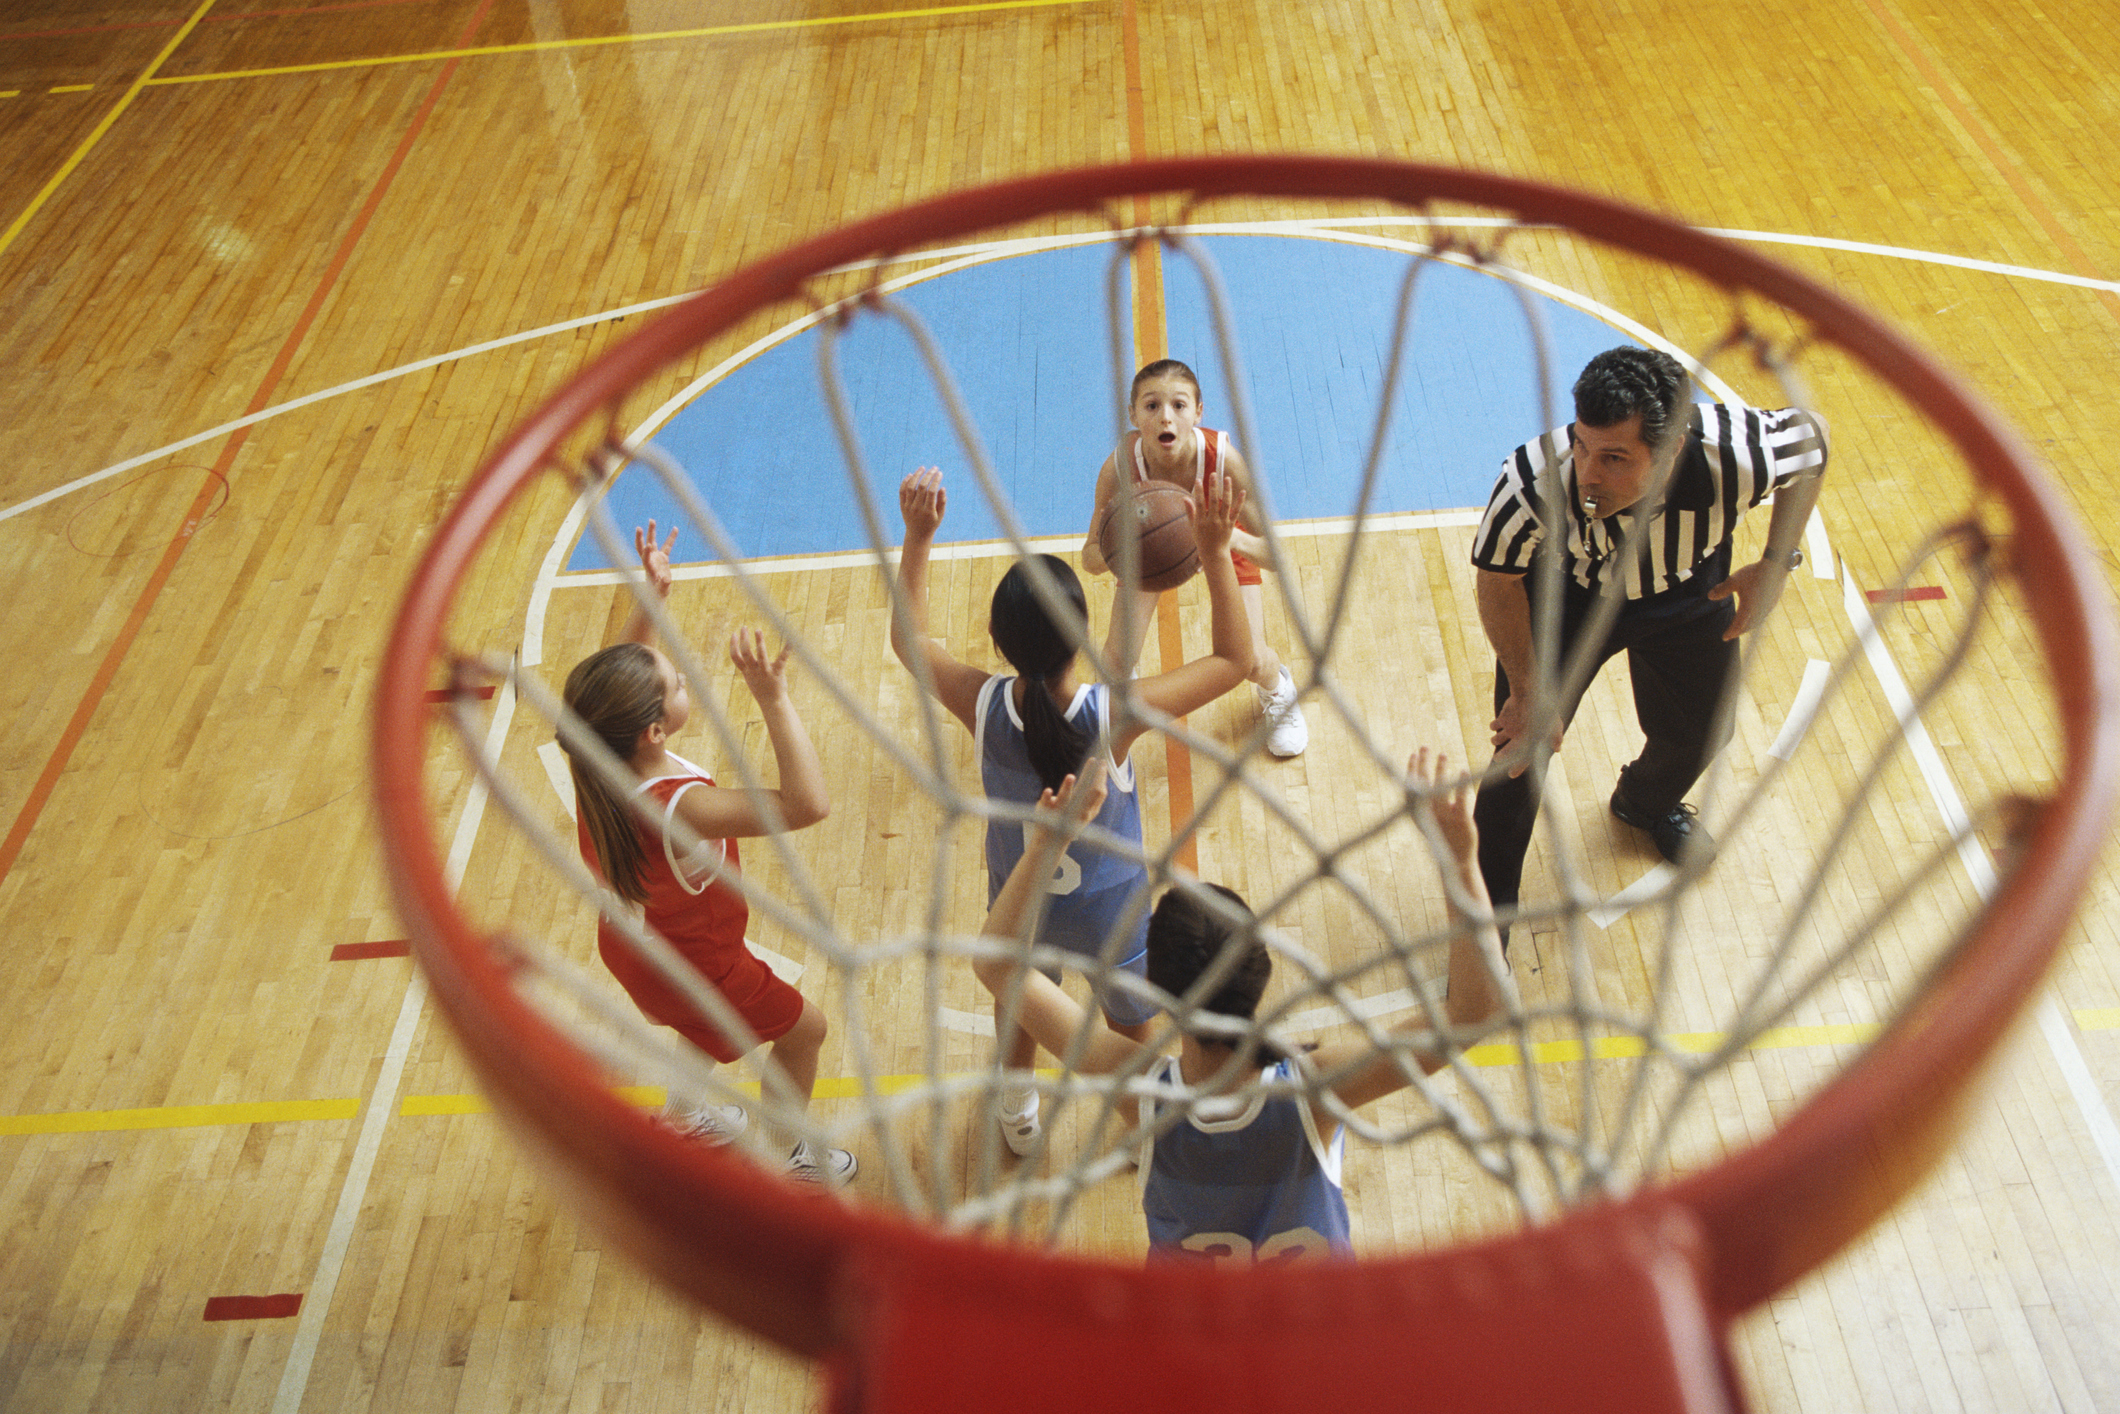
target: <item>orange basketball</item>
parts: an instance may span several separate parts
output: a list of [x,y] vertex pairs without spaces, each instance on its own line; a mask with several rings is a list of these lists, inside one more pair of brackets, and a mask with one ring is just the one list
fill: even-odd
[[1108,506],[1098,529],[1098,545],[1113,573],[1119,574],[1122,563],[1122,537],[1126,530],[1126,516],[1130,515],[1139,537],[1139,587],[1159,591],[1180,586],[1199,570],[1200,560],[1189,512],[1190,497],[1184,491],[1168,483],[1150,482],[1137,488],[1130,502],[1118,496]]

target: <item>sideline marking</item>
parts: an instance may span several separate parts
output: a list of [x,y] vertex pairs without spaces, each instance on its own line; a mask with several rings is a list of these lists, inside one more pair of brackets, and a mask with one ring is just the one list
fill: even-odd
[[358,1113],[360,1101],[354,1097],[322,1100],[253,1102],[0,1116],[0,1136],[117,1132],[174,1128],[219,1127],[265,1123],[352,1119]]
[[262,1296],[225,1296],[209,1298],[205,1304],[203,1318],[206,1322],[284,1318],[296,1315],[303,1305],[303,1295],[298,1292]]
[[[281,415],[438,366],[534,340],[675,305],[696,294],[695,290],[612,308],[423,358],[260,410],[93,472],[0,510],[1,522],[150,462]],[[1870,246],[1827,238],[1703,228],[1708,234],[1821,249],[1840,249],[2042,281],[2120,292],[2120,282],[2096,281],[2038,269],[1973,260],[1898,247]],[[888,293],[915,279],[932,278],[990,260],[1113,239],[1111,231],[1060,236],[1023,238],[920,252],[883,261],[863,261],[841,268],[849,270],[946,260],[884,287]],[[1416,218],[1308,218],[1266,222],[1206,223],[1180,228],[1191,235],[1240,234],[1307,236],[1404,251],[1420,249],[1417,243],[1361,235],[1359,226],[1433,226]],[[644,422],[647,436],[728,372],[818,322],[815,315],[764,337],[698,378]],[[1640,325],[1595,302],[1519,271],[1510,276],[1662,348]],[[1823,523],[1815,512],[1807,532],[1806,554],[1817,578],[1831,578],[1829,549],[1823,543]],[[1464,226],[1505,224],[1494,218],[1463,218],[1449,224]]]
[[[1908,749],[1948,830],[1964,834],[1958,850],[1961,864],[1984,904],[1991,899],[1998,884],[1992,862],[1984,847],[1970,830],[1968,814],[1942,759],[1915,710],[1914,700],[1851,577],[1844,579],[1843,606],[1863,645],[1871,670],[1902,728]],[[2120,1130],[2048,983],[2035,1009],[2039,1029],[2115,1186],[2120,1188]]]
[[[423,972],[413,968],[393,1027],[310,1286],[314,1299],[307,1303],[293,1337],[272,1406],[273,1414],[299,1414],[322,1333],[364,1207],[370,1178],[424,1012],[428,990]],[[310,325],[454,75],[457,65],[445,63],[354,221],[275,368],[275,384]],[[446,870],[451,892],[459,885],[486,791],[483,781],[473,781]],[[489,731],[504,735],[513,715],[516,697],[511,687],[499,694]],[[462,33],[466,42],[486,20],[495,0],[480,0]],[[248,411],[257,411],[263,400],[263,389]]]
[[[1980,117],[1952,77],[1883,0],[1865,0],[1878,23],[1978,149],[1985,155],[2005,184],[2014,192],[2026,213],[2032,217],[2078,273],[2095,280],[2098,268],[2029,180],[2023,164]],[[2114,287],[2093,285],[2109,312],[2120,318],[2120,294],[2114,294]]]
[[156,72],[199,24],[215,0],[203,1],[163,48],[132,83],[104,117],[36,194],[0,237],[0,253],[4,253],[19,234],[132,103]]
[[667,31],[532,42],[522,44],[468,47],[410,54],[170,77],[154,81],[162,86],[443,61],[453,63],[467,58],[524,54],[551,51],[812,28],[1025,9],[1055,8],[1088,3],[1092,0],[988,0],[982,3],[780,21],[758,22]]
[[[348,3],[289,9],[251,11],[210,16],[205,22],[211,24],[228,23],[254,19],[284,17],[308,17],[320,14],[390,5],[426,3],[426,0],[348,0]],[[0,33],[0,43],[34,39],[71,37],[80,35],[171,27],[180,22],[156,20],[81,26],[71,28]],[[0,91],[0,98],[14,95]]]
[[[158,1129],[351,1119],[359,1113],[360,1100],[348,1099],[245,1103],[151,1109],[0,1116],[0,1136],[75,1133],[103,1133]],[[1785,1050],[1868,1042],[1883,1028],[1875,1023],[1770,1028],[1747,1051]],[[395,1108],[399,1118],[490,1113],[490,1104],[474,1093],[406,1096]],[[1274,1028],[1290,1035],[1320,1031],[1347,1024],[1348,1008],[1323,1006],[1288,1015]],[[1352,1001],[1353,1014],[1379,1020],[1419,1005],[1410,989],[1400,989]],[[2120,1007],[2079,1009],[2059,1016],[2084,1032],[2120,1030]],[[1638,1036],[1593,1038],[1591,1059],[1640,1058],[1650,1050]],[[942,1008],[944,1030],[991,1037],[991,1014]],[[1667,1035],[1670,1049],[1689,1054],[1707,1053],[1723,1043],[1727,1033],[1697,1032]],[[1579,1041],[1566,1040],[1533,1044],[1533,1063],[1565,1063],[1583,1059]],[[1467,1062],[1480,1067],[1519,1064],[1521,1058],[1513,1045],[1497,1044],[1467,1049]],[[821,1098],[852,1098],[862,1094],[858,1077],[819,1077],[816,1094]],[[640,1107],[660,1107],[667,1094],[660,1086],[622,1086],[615,1092]],[[897,1094],[929,1082],[925,1075],[875,1076],[875,1094]],[[734,1087],[755,1096],[757,1082],[741,1082]]]

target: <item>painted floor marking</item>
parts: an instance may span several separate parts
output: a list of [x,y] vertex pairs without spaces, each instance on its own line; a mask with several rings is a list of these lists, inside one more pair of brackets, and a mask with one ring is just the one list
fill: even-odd
[[[1970,833],[1968,814],[1939,752],[1915,712],[1914,700],[1871,619],[1863,596],[1850,578],[1843,581],[1843,603],[1846,615],[1862,641],[1871,670],[1902,728],[1907,746],[1948,829],[1963,836],[1958,852],[1962,865],[1983,902],[1992,898],[1997,882],[1992,862],[1977,837]],[[2048,984],[2035,1010],[2040,1031],[2116,1188],[2120,1188],[2120,1129]]]
[[1638,904],[1660,896],[1665,893],[1670,882],[1676,878],[1678,870],[1670,863],[1660,863],[1599,905],[1588,910],[1586,915],[1599,929],[1607,929]]
[[[169,1129],[348,1120],[360,1114],[361,1100],[350,1097],[324,1100],[239,1103],[134,1110],[86,1111],[0,1116],[0,1136],[103,1134]],[[1794,1049],[1806,1046],[1847,1044],[1868,1039],[1879,1028],[1873,1023],[1834,1027],[1778,1028],[1751,1049]],[[476,1094],[407,1095],[396,1107],[398,1117],[427,1117],[491,1112],[486,1102]],[[1293,1013],[1279,1027],[1293,1035],[1325,1030],[1346,1023],[1347,1012],[1335,1005]],[[1354,1001],[1355,1014],[1379,1020],[1411,1009],[1418,1003],[1409,990],[1401,989]],[[2079,1009],[2060,1017],[2086,1034],[2120,1031],[2120,1007]],[[944,1008],[944,1027],[957,1033],[991,1037],[992,1014]],[[1619,1037],[1593,1041],[1593,1059],[1642,1054],[1644,1049],[1636,1038]],[[861,1094],[859,1077],[819,1077],[817,1095],[826,1098],[847,1098]],[[1691,1053],[1710,1050],[1722,1040],[1722,1033],[1698,1032],[1667,1037],[1674,1049]],[[667,1093],[659,1086],[618,1087],[616,1093],[642,1107],[660,1107]],[[901,1093],[926,1082],[924,1075],[877,1076],[876,1093]],[[1533,1047],[1537,1060],[1579,1058],[1579,1050],[1562,1054],[1573,1041]],[[1498,1048],[1480,1047],[1468,1052],[1476,1064],[1498,1063]],[[756,1082],[743,1082],[735,1087],[755,1095]]]
[[574,38],[507,45],[469,47],[409,54],[168,77],[157,81],[161,87],[251,78],[463,60],[471,58],[605,47],[651,42],[738,35],[1015,10],[1055,8],[1088,3],[1092,0],[987,0],[981,3],[776,21],[765,21],[669,31]]
[[1831,665],[1823,660],[1809,659],[1801,682],[1793,698],[1781,729],[1767,754],[1783,761],[1790,760],[1814,719],[1831,675]]
[[198,25],[215,0],[203,0],[190,16],[129,86],[112,107],[31,199],[25,207],[0,235],[0,253],[4,253],[23,230],[130,106],[154,75]]
[[[618,307],[437,354],[277,404],[138,455],[0,509],[0,522],[151,462],[272,418],[446,364],[600,323],[673,306],[692,296],[689,291]],[[930,261],[939,256],[979,260],[1108,240],[1109,232],[1070,236],[1030,238],[925,252],[892,260],[860,262],[843,268],[856,269]],[[1422,226],[1417,218],[1313,219],[1188,227],[1198,234],[1324,234],[1362,225]],[[2055,272],[1963,260],[1926,252],[1879,247],[1873,253],[2067,284],[2083,285],[2116,282],[2090,282]],[[764,351],[784,335],[773,335],[705,375],[648,421],[655,427],[703,387],[725,375],[737,361]],[[1834,248],[1851,244],[1822,238],[1752,232],[1721,232],[1727,235],[1811,247]],[[1830,559],[1814,537],[1806,549],[1817,576],[1830,578]],[[1473,218],[1449,223],[1462,226],[1499,224],[1489,219]],[[1809,534],[1822,536],[1822,523],[1814,514]],[[1413,249],[1408,242],[1391,242],[1392,248]]]

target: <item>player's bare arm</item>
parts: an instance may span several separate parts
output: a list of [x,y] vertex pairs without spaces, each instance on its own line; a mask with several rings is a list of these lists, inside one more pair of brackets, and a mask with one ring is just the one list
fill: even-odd
[[[667,600],[673,579],[669,555],[679,532],[673,527],[665,540],[657,544],[657,523],[651,519],[645,528],[635,527],[635,547],[651,591],[660,599]],[[656,637],[654,624],[629,587],[621,587],[620,603],[631,607],[624,630],[613,642],[632,642],[652,646]]]
[[928,467],[911,472],[900,484],[900,510],[906,529],[899,566],[899,582],[904,613],[894,612],[891,631],[892,649],[903,665],[930,689],[942,705],[969,729],[976,730],[976,699],[987,674],[957,660],[929,634],[928,571],[933,542],[946,510],[946,493],[939,468]]
[[[1171,671],[1140,680],[1137,688],[1147,704],[1174,717],[1188,714],[1236,687],[1251,673],[1253,657],[1251,629],[1228,550],[1246,498],[1234,479],[1219,473],[1209,475],[1192,502],[1192,521],[1209,593],[1211,624],[1211,653]],[[1113,739],[1113,758],[1123,760],[1132,743],[1147,729],[1144,723],[1133,722],[1119,728]]]
[[[974,973],[998,1001],[1005,1001],[1017,988],[1017,1023],[1054,1055],[1067,1055],[1079,1036],[1083,1047],[1075,1068],[1085,1074],[1112,1073],[1136,1058],[1141,1044],[1106,1028],[1087,1026],[1088,1010],[1042,973],[1025,968],[1020,957],[985,956],[974,960]],[[1019,940],[1067,839],[1095,815],[1107,796],[1102,767],[1093,760],[1080,777],[1068,775],[1057,793],[1047,788],[1041,795],[1029,844],[997,894],[981,931],[988,937]],[[1129,1124],[1137,1119],[1134,1100],[1121,1098],[1117,1106]]]
[[[1473,818],[1474,786],[1468,778],[1454,777],[1448,756],[1423,746],[1408,757],[1407,786],[1422,793],[1417,815],[1425,841],[1430,836],[1443,847],[1434,855],[1446,889],[1453,921],[1461,925],[1452,937],[1443,1016],[1461,1046],[1505,1014],[1514,994],[1477,857],[1477,828]],[[1407,1071],[1393,1056],[1374,1054],[1363,1040],[1345,1040],[1326,1043],[1309,1057],[1314,1068],[1327,1075],[1356,1066],[1331,1084],[1332,1092],[1348,1107],[1359,1107],[1409,1084]],[[1395,1034],[1413,1044],[1407,1060],[1430,1075],[1447,1063],[1446,1050],[1437,1044],[1426,1015],[1417,1015],[1394,1027]],[[1324,1106],[1312,1104],[1321,1131],[1337,1121]]]
[[1108,456],[1100,469],[1096,483],[1092,511],[1080,556],[1083,569],[1092,574],[1110,573],[1110,567],[1104,558],[1099,541],[1098,531],[1110,502],[1117,494],[1116,457]]
[[761,710],[778,772],[778,786],[753,793],[739,786],[695,788],[678,797],[677,813],[692,830],[705,839],[750,838],[782,829],[800,829],[825,819],[830,811],[829,788],[822,764],[787,691],[786,674],[792,648],[785,645],[778,655],[768,656],[761,630],[739,628],[730,639],[729,656]]

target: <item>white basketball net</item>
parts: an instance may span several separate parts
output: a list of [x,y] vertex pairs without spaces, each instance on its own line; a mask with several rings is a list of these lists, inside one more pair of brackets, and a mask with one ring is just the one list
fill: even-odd
[[[1603,816],[1610,768],[1633,754],[1633,719],[1617,664],[1585,707],[1550,775],[1510,952],[1523,1003],[1489,1034],[1452,1043],[1450,1065],[1392,1100],[1352,1113],[1321,1092],[1359,1142],[1383,1147],[1386,1182],[1458,1171],[1489,1176],[1499,1214],[1532,1218],[1738,1148],[1847,1061],[1922,988],[1963,935],[1995,880],[1980,833],[2016,786],[1987,779],[1964,715],[2014,677],[2005,603],[1966,477],[1923,468],[1919,489],[1939,529],[1896,565],[1798,570],[1774,621],[1745,639],[1742,676],[1725,703],[1738,733],[1693,795],[1722,847],[1713,864],[1657,872],[1642,840]],[[631,575],[712,736],[705,753],[723,784],[771,785],[770,765],[716,644],[739,622],[794,644],[796,697],[835,783],[835,819],[861,821],[876,877],[822,876],[807,832],[754,841],[739,884],[753,909],[752,936],[805,965],[800,990],[832,1010],[823,1086],[807,1116],[750,1066],[710,1067],[672,1033],[646,1024],[593,957],[591,911],[601,908],[717,1028],[750,1040],[742,1021],[591,875],[527,752],[571,725],[540,673],[486,653],[459,676],[499,680],[523,710],[496,742],[486,704],[457,696],[457,737],[517,835],[481,843],[473,870],[532,851],[507,934],[526,994],[620,1083],[761,1107],[786,1129],[862,1153],[857,1195],[953,1225],[986,1225],[1053,1241],[1094,1186],[1127,1173],[1128,1136],[1112,1105],[1121,1093],[1157,1095],[1160,1126],[1181,1122],[1189,1099],[1132,1071],[1090,1077],[1041,1054],[1046,1147],[1018,1162],[986,1115],[1001,1085],[990,1039],[973,1034],[989,1004],[965,960],[981,947],[983,823],[1027,813],[981,793],[968,735],[869,638],[827,641],[816,612],[783,610],[790,579],[741,558],[698,479],[651,444],[587,456],[588,527],[613,565],[634,565],[629,536],[596,494],[620,465],[657,480],[684,509],[689,560],[710,545],[715,567],[664,604]],[[1315,743],[1301,767],[1273,762],[1244,692],[1185,724],[1160,719],[1135,752],[1150,843],[1139,856],[1157,888],[1196,886],[1175,858],[1197,838],[1205,876],[1240,885],[1277,966],[1257,1030],[1290,1048],[1338,1026],[1389,1049],[1391,1028],[1417,1012],[1439,1029],[1450,921],[1402,770],[1419,732],[1377,705],[1425,696],[1431,743],[1484,767],[1492,661],[1471,624],[1461,674],[1439,695],[1396,646],[1441,626],[1419,621],[1400,591],[1434,570],[1435,544],[1462,569],[1469,528],[1404,525],[1371,506],[1395,400],[1382,397],[1359,496],[1340,523],[1268,529],[1279,562],[1316,568],[1267,576],[1272,638],[1302,687]],[[818,384],[846,450],[843,486],[868,526],[869,558],[842,587],[874,606],[895,592],[897,468],[867,465],[836,367],[840,320],[897,320],[928,365],[975,481],[954,491],[989,504],[1008,541],[961,562],[937,554],[935,621],[958,658],[982,661],[985,598],[1013,556],[1033,548],[982,448],[979,408],[966,406],[923,323],[882,284],[822,320]],[[1132,371],[1117,274],[1138,239],[1196,264],[1211,296],[1221,367],[1270,528],[1277,466],[1254,436],[1231,314],[1194,228],[1104,234],[1113,244],[1114,409]],[[1409,252],[1383,388],[1396,390],[1422,274],[1444,258],[1514,280],[1498,250],[1543,265],[1570,237],[1476,222],[1375,238]],[[1801,346],[1761,312],[1738,314],[1693,359],[1702,387],[1741,377],[1788,405],[1809,405],[1783,349]],[[1823,410],[1837,430],[1826,503],[1862,504],[1851,485],[1897,477],[1861,433],[1864,389]],[[1194,827],[1173,840],[1151,807],[1163,738],[1183,745],[1196,787]],[[1163,1052],[1181,1027],[1228,1035],[1227,1021],[1116,971],[1104,983],[1154,997]],[[1536,303],[1524,293],[1545,407],[1575,371],[1548,366]],[[1110,580],[1101,579],[1081,649],[1096,676]],[[580,746],[630,798],[633,778],[584,735]],[[598,643],[548,645],[554,680]],[[977,607],[965,630],[939,606],[954,591]],[[902,819],[863,819],[874,799],[909,800]],[[1763,508],[1740,533],[1739,564],[1764,533]],[[1902,608],[1910,588],[1941,581],[1949,595]],[[1231,878],[1237,844],[1264,848]],[[1465,453],[1494,466],[1505,447]]]

